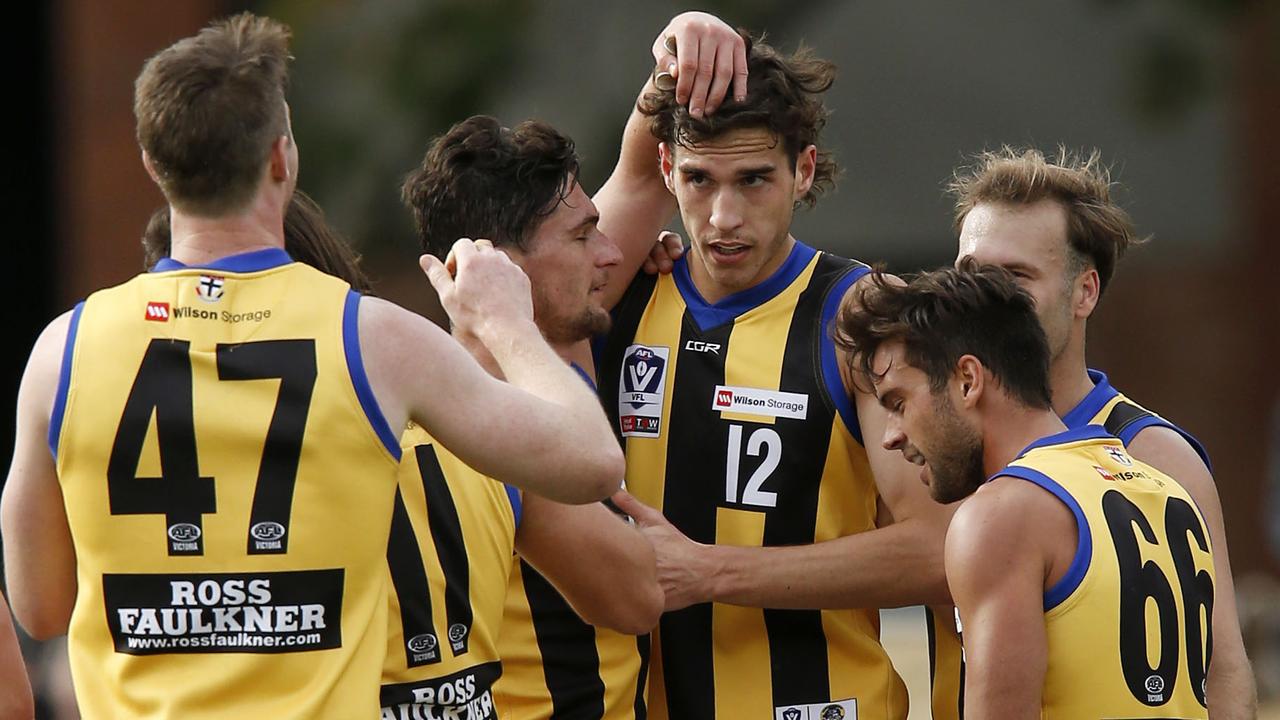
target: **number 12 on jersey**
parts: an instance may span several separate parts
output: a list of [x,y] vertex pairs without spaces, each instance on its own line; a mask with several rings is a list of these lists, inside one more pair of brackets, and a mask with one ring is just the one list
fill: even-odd
[[725,484],[725,502],[734,505],[745,505],[763,508],[774,508],[777,504],[777,493],[761,489],[765,482],[780,465],[782,453],[782,439],[774,429],[769,427],[760,427],[752,429],[745,442],[746,455],[762,458],[761,462],[751,474],[740,494],[742,453],[744,449],[743,432],[744,426],[730,423],[727,450]]

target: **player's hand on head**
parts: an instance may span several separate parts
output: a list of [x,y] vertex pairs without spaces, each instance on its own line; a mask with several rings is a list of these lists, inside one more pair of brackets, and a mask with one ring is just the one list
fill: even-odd
[[676,98],[680,104],[687,104],[691,115],[701,117],[714,113],[731,91],[733,99],[744,100],[747,90],[747,65],[744,41],[737,31],[716,16],[697,11],[683,13],[672,19],[655,40],[652,50],[658,72],[665,71],[674,77]]
[[646,274],[670,274],[674,268],[674,262],[684,254],[685,249],[679,234],[669,231],[661,231],[657,241],[644,261],[642,268]]
[[439,295],[442,306],[457,330],[485,339],[509,322],[533,322],[533,315],[530,285],[527,275],[503,253],[495,249],[489,240],[461,238],[455,243],[444,262],[430,255],[420,256],[420,266]]

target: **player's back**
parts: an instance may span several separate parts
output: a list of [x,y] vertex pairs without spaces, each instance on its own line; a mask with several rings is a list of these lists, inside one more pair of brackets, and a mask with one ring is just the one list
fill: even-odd
[[386,628],[385,552],[399,448],[374,400],[360,358],[356,319],[360,298],[342,281],[290,260],[280,249],[226,257],[204,268],[188,268],[169,260],[126,284],[95,293],[75,309],[49,434],[77,554],[78,594],[69,631],[73,675],[81,708],[87,717],[199,718],[204,717],[340,718],[375,715]]
[[411,423],[402,437],[403,457],[387,555],[391,583],[389,625],[381,691],[382,718],[389,720],[446,717],[486,720],[497,717],[491,688],[504,670],[497,651],[497,631],[502,623],[508,575],[521,513],[520,494],[514,489],[475,471],[439,444],[420,427]]
[[1086,426],[1038,441],[999,474],[1031,481],[1059,499],[1074,513],[1078,527],[1076,552],[1066,575],[1044,594],[1048,657],[1042,704],[1042,718],[1123,717],[1206,718],[1204,683],[1210,649],[1214,572],[1211,550],[1203,519],[1187,492],[1167,475],[1130,457],[1122,443],[1097,426]]

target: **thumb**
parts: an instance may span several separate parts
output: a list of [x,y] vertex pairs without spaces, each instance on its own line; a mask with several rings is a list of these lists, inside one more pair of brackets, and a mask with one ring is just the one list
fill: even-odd
[[612,496],[611,500],[620,510],[635,520],[642,526],[647,526],[668,524],[666,518],[658,511],[646,505],[624,490],[620,490]]
[[431,284],[439,295],[443,296],[447,291],[452,289],[454,282],[452,276],[441,261],[433,255],[424,254],[419,257],[419,265]]

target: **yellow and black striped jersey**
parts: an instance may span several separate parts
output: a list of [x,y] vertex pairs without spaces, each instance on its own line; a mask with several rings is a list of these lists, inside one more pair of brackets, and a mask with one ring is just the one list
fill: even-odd
[[[1071,430],[1093,425],[1102,426],[1112,435],[1120,439],[1126,447],[1141,430],[1155,426],[1166,427],[1179,433],[1203,459],[1207,467],[1211,467],[1207,452],[1196,438],[1176,425],[1135,403],[1114,388],[1105,373],[1089,368],[1088,373],[1095,387],[1073,408],[1063,416],[1063,422]],[[962,720],[964,672],[961,642],[953,607],[928,608],[926,617],[930,655],[933,719],[938,720]]]
[[503,670],[497,646],[509,565],[522,505],[517,491],[470,468],[411,422],[401,439],[403,455],[387,553],[387,562],[391,587],[387,654],[383,670],[381,698],[383,720],[449,717],[482,720],[498,718],[491,689]]
[[1097,426],[1090,425],[1038,440],[993,477],[1007,476],[1031,482],[1055,496],[1071,510],[1077,522],[1076,551],[1066,574],[1043,594],[1048,660],[1043,691],[1041,717],[1045,719],[1148,717],[1206,718],[1205,681],[1212,641],[1211,619],[1213,602],[1214,566],[1207,530],[1193,500],[1180,485],[1163,473],[1129,456],[1121,441]]
[[385,544],[391,516],[399,447],[374,399],[361,360],[357,322],[360,297],[345,282],[293,261],[280,249],[229,256],[204,267],[188,267],[166,258],[151,272],[91,296],[74,311],[49,433],[77,557],[78,592],[68,635],[76,695],[85,717],[176,718],[342,718],[375,716],[386,629]]
[[[844,389],[829,328],[844,294],[867,270],[865,265],[817,251],[797,242],[782,266],[765,282],[715,303],[706,302],[694,286],[683,257],[669,276],[638,276],[615,311],[614,328],[600,352],[600,393],[626,449],[628,490],[640,500],[656,508],[695,542],[751,546],[810,544],[874,528],[877,496],[851,399]],[[654,635],[649,678],[649,712],[653,718],[894,719],[906,717],[906,691],[879,642],[879,615],[875,610],[799,611],[702,604],[664,614]]]
[[[634,636],[586,624],[547,579],[525,561],[517,557],[511,559],[505,610],[499,643],[504,672],[493,691],[503,720],[529,720],[583,718],[598,720],[645,720],[645,682],[649,651],[649,636]],[[577,365],[573,366],[593,388],[596,383]]]

